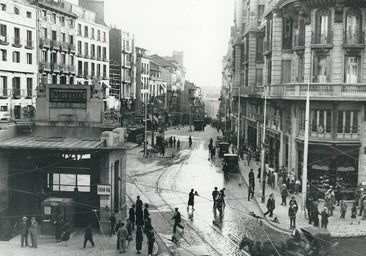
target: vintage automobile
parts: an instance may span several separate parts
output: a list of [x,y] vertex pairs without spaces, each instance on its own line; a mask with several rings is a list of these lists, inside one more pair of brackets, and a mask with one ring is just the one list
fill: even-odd
[[223,173],[234,172],[239,172],[239,159],[237,154],[224,154],[223,159],[223,165],[222,170],[225,172]]
[[223,157],[225,153],[226,154],[229,153],[229,143],[225,142],[221,142],[218,144],[219,152],[219,158]]
[[225,142],[225,137],[223,136],[218,135],[216,139],[216,143],[215,141],[216,145],[214,146],[218,147],[220,142]]
[[194,120],[193,125],[194,123],[194,130],[197,131],[204,131],[204,129],[205,125],[203,120]]

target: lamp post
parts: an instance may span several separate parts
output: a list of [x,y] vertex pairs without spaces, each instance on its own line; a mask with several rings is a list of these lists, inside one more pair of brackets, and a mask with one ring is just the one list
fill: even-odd
[[145,100],[144,99],[145,107],[145,128],[144,149],[144,156],[147,157],[147,94],[148,90],[146,89],[142,89],[141,91],[144,96]]
[[261,202],[264,203],[265,203],[265,182],[264,178],[265,166],[265,147],[266,131],[266,127],[267,103],[266,87],[264,87],[264,102],[263,121],[263,131],[262,136],[261,155],[261,173],[262,191],[262,195]]

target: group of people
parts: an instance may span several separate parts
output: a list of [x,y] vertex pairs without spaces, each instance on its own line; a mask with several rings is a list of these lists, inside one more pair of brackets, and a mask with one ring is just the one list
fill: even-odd
[[221,215],[224,209],[226,204],[225,203],[225,188],[223,188],[220,190],[219,191],[217,187],[214,187],[214,189],[212,193],[213,203],[213,209],[215,212],[215,214],[217,209]]
[[178,151],[180,149],[180,145],[181,143],[179,139],[177,140],[176,141],[176,137],[171,136],[168,141],[169,147],[172,147],[170,148],[175,147],[173,148],[177,147]]
[[20,222],[21,245],[21,247],[28,246],[29,246],[28,239],[29,235],[31,239],[31,248],[35,248],[35,250],[38,246],[38,222],[37,222],[35,217],[31,217],[31,219],[26,218],[28,217],[23,217]]

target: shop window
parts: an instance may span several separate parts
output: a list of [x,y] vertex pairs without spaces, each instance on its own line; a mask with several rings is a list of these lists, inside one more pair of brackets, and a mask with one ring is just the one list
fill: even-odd
[[331,132],[331,128],[332,112],[329,110],[312,110],[311,113],[311,131],[317,133],[321,134],[325,133],[329,133]]
[[285,49],[292,49],[292,24],[293,24],[292,20],[288,17],[284,17],[283,20],[283,25],[282,42],[282,48]]
[[346,44],[361,44],[363,43],[362,28],[362,14],[360,10],[358,9],[352,9],[354,8],[347,10],[345,33],[345,40]]
[[360,113],[356,110],[357,111],[339,111],[338,114],[338,133],[358,133],[358,113]]
[[313,59],[313,74],[314,82],[322,83],[329,82],[330,82],[330,65],[331,67],[330,60],[330,56],[328,55],[315,55]]
[[360,57],[358,56],[346,56],[345,61],[345,82],[348,83],[357,83],[359,82],[360,72]]
[[320,9],[316,12],[315,31],[315,35],[313,35],[313,43],[316,44],[330,44],[332,43],[332,39],[331,34],[332,36],[331,27],[331,13],[329,9]]

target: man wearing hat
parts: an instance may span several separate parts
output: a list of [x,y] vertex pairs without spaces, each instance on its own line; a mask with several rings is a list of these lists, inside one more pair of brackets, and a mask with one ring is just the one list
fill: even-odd
[[216,187],[214,187],[214,191],[212,192],[213,202],[213,208],[215,211],[216,207],[216,203],[219,193],[218,188]]
[[21,220],[20,225],[21,242],[21,247],[24,247],[24,242],[26,247],[27,245],[28,247],[28,225],[27,221],[28,219],[27,217],[23,217]]

